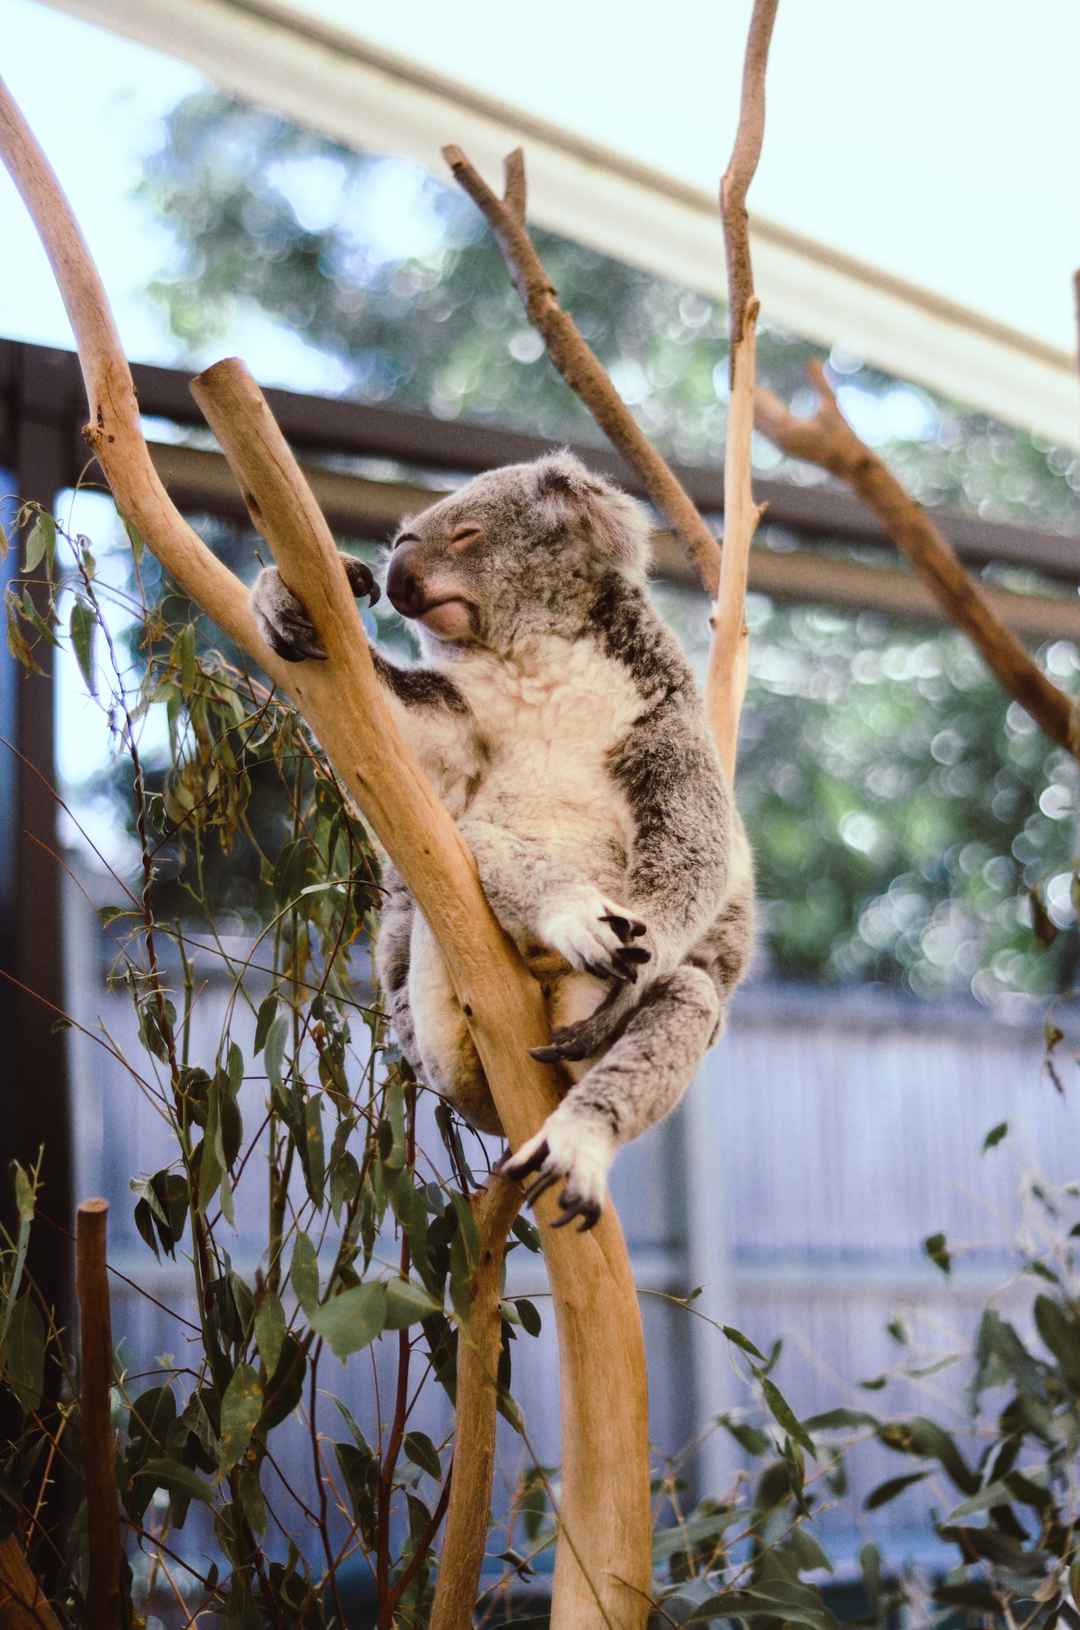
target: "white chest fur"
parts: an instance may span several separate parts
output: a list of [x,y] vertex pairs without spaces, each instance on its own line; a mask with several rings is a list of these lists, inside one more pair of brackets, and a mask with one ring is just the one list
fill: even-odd
[[544,636],[507,659],[476,651],[453,666],[453,678],[470,703],[484,750],[485,764],[469,810],[523,831],[557,837],[557,846],[622,826],[622,810],[605,759],[643,709],[642,699],[624,667],[604,657],[592,641]]

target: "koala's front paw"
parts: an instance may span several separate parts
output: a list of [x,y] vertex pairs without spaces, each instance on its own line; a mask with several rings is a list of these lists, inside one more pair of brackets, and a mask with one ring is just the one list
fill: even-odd
[[539,926],[541,939],[577,970],[589,972],[600,979],[635,982],[640,965],[650,960],[651,952],[643,946],[632,942],[647,935],[646,926],[620,905],[608,899],[588,884],[562,892],[553,899],[542,915]]
[[[260,571],[251,591],[252,608],[261,631],[274,652],[286,661],[325,660],[325,654],[303,604],[284,582],[276,566]],[[367,596],[373,605],[379,598],[380,590],[368,566],[354,557],[342,556],[351,591],[357,598]]]
[[320,646],[313,626],[302,603],[286,585],[276,567],[268,567],[261,571],[251,590],[252,609],[264,637],[277,655],[286,661],[325,660],[325,653]]
[[554,1183],[565,1182],[558,1202],[563,1214],[552,1226],[560,1228],[580,1216],[579,1232],[591,1229],[599,1220],[607,1194],[607,1174],[615,1149],[614,1134],[605,1123],[564,1104],[549,1116],[540,1131],[500,1164],[501,1173],[519,1181],[537,1171],[539,1176],[526,1193],[526,1203],[533,1204]]

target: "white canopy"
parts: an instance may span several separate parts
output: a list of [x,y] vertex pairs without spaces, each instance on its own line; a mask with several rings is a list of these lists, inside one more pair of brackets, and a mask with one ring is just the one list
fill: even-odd
[[[766,319],[1062,443],[1080,445],[1080,392],[1074,360],[1073,271],[1080,261],[1076,166],[1080,125],[1080,10],[1072,0],[905,0],[904,6],[852,0],[782,0],[770,60],[766,148],[751,195],[757,285]],[[503,153],[520,143],[528,154],[531,220],[708,294],[723,289],[723,251],[714,195],[733,135],[749,0],[671,0],[666,7],[559,0],[528,8],[496,0],[406,0],[363,8],[351,0],[55,0],[63,9],[186,59],[222,86],[362,149],[410,154],[442,176],[441,145],[455,141],[494,179]]]

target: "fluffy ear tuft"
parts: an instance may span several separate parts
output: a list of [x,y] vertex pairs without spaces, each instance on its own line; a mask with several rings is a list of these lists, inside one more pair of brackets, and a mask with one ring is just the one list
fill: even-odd
[[589,471],[579,458],[566,448],[557,453],[543,456],[534,464],[537,496],[544,520],[556,528],[577,524],[594,548],[599,559],[635,573],[645,573],[649,559],[649,523],[643,507],[604,478]]

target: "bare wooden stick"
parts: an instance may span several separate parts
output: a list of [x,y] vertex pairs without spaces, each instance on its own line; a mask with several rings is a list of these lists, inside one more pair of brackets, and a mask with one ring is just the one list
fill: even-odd
[[753,500],[751,450],[756,364],[756,324],[760,305],[754,292],[746,199],[763,146],[767,60],[778,0],[755,0],[745,52],[739,118],[732,153],[720,187],[728,283],[731,388],[727,424],[724,475],[724,534],[720,581],[712,617],[713,630],[706,684],[706,706],[713,734],[728,776],[734,779],[739,723],[748,680],[749,638],[744,617],[751,544],[764,509]]
[[731,345],[730,376],[734,387],[736,358],[750,318],[749,309],[755,299],[749,241],[749,219],[745,201],[760,158],[764,135],[766,67],[778,0],[755,0],[744,56],[739,119],[732,154],[721,183],[720,200],[724,229]]
[[[274,656],[258,633],[243,585],[215,559],[174,508],[151,466],[139,425],[134,392],[104,292],[55,177],[7,91],[0,85],[0,149],[44,241],[75,331],[91,409],[90,437],[120,508],[181,587],[263,667],[301,711],[348,789],[398,865],[438,939],[512,1144],[534,1133],[557,1100],[553,1078],[526,1053],[547,1038],[541,995],[486,905],[471,857],[383,703],[356,608],[325,527],[257,388],[239,365],[221,365],[202,379],[202,396],[225,410],[217,425],[257,520],[287,580],[301,586],[329,660],[293,667]],[[595,1623],[642,1624],[649,1577],[647,1390],[640,1312],[619,1221],[611,1207],[587,1237],[543,1230],[560,1341],[565,1529],[573,1539],[557,1548],[553,1621],[558,1630],[577,1630]],[[251,443],[238,451],[229,434],[229,401],[235,402]],[[539,1204],[542,1221],[554,1218],[554,1201]]]
[[478,1265],[472,1281],[470,1311],[458,1341],[454,1465],[446,1527],[430,1630],[467,1630],[472,1625],[490,1518],[490,1491],[494,1474],[497,1403],[497,1376],[501,1342],[501,1280],[507,1233],[518,1206],[518,1195],[505,1184],[493,1184],[476,1198],[473,1208],[478,1238]]
[[719,546],[687,493],[659,453],[648,440],[620,398],[605,369],[560,304],[524,222],[525,188],[524,159],[519,149],[505,159],[506,193],[500,200],[456,145],[448,145],[441,150],[457,182],[479,207],[492,228],[529,319],[544,339],[550,358],[615,447],[640,474],[650,498],[684,540],[707,592],[714,597],[719,580]]
[[1025,708],[1048,735],[1075,755],[1080,755],[1080,708],[1039,669],[1018,638],[1007,628],[926,512],[907,492],[879,458],[857,436],[842,415],[821,363],[813,362],[808,371],[822,399],[813,418],[797,419],[771,391],[757,390],[755,401],[755,422],[758,429],[789,455],[819,465],[849,485],[875,513],[883,528],[934,593],[948,620],[969,636],[1005,690]]
[[0,1630],[60,1630],[60,1625],[29,1563],[17,1537],[13,1533],[0,1542]]
[[81,1361],[80,1426],[84,1459],[88,1536],[88,1579],[87,1606],[89,1623],[107,1630],[120,1630],[122,1610],[122,1548],[116,1470],[116,1445],[111,1423],[112,1349],[111,1320],[107,1265],[108,1201],[94,1197],[78,1205],[76,1233],[76,1286],[80,1312],[80,1349]]

